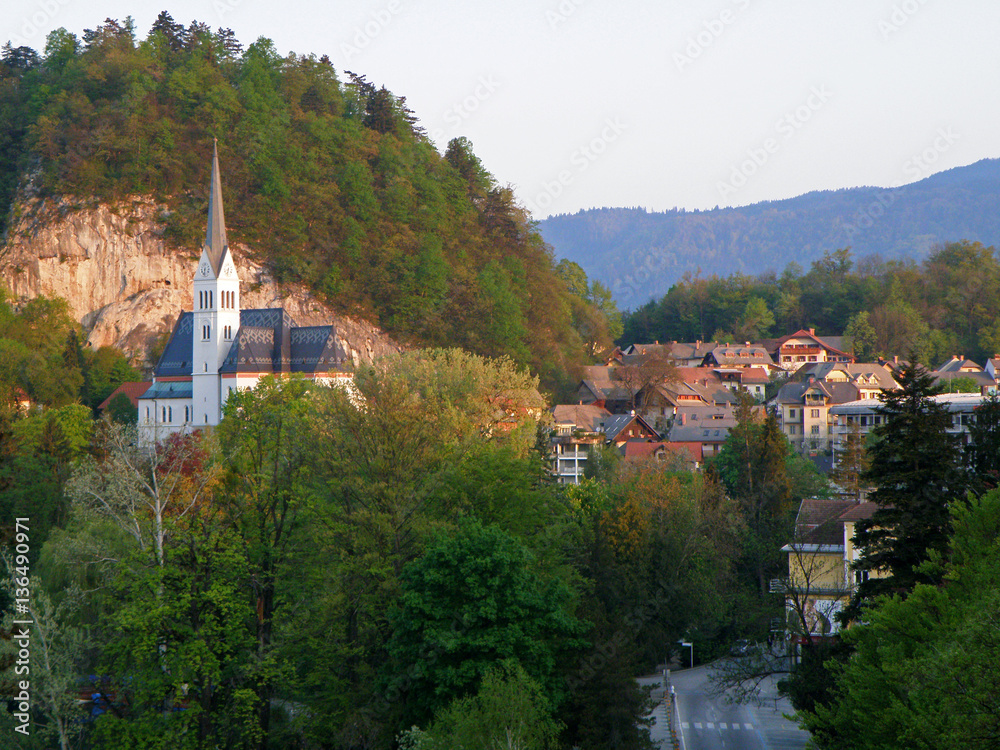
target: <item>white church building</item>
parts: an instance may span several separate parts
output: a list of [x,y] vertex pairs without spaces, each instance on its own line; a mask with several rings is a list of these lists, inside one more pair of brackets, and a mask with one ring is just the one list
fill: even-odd
[[352,359],[339,342],[334,325],[299,327],[283,308],[241,309],[239,278],[226,236],[217,145],[213,154],[206,238],[193,281],[194,310],[181,314],[153,374],[152,385],[138,400],[139,441],[147,446],[173,433],[219,424],[228,395],[236,388],[252,388],[264,376],[300,373],[307,378],[331,382],[351,379]]

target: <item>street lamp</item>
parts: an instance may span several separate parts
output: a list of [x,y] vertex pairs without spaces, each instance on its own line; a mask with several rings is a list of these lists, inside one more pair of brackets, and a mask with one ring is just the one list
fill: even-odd
[[694,665],[693,648],[693,642],[687,642],[682,640],[678,642],[682,647],[688,647],[691,649],[690,654],[691,669]]

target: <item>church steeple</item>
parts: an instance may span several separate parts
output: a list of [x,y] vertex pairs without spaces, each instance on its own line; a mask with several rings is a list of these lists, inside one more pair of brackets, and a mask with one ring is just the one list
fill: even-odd
[[225,257],[228,253],[228,244],[226,234],[217,146],[216,138],[213,147],[213,155],[207,229],[204,249],[216,277],[218,277]]

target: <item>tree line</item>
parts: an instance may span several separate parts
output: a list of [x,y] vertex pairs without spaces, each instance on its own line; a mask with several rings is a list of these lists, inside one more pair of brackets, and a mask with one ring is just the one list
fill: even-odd
[[989,301],[1000,291],[1000,260],[993,249],[976,242],[951,242],[934,250],[922,263],[866,257],[857,260],[848,248],[828,251],[806,271],[793,262],[779,275],[772,273],[755,276],[736,274],[724,277],[687,274],[662,297],[625,314],[621,343],[650,342],[656,340],[742,342],[780,336],[813,327],[819,336],[849,336],[854,355],[861,361],[914,354],[920,363],[933,367],[957,354],[982,362],[1000,351],[1000,318]]

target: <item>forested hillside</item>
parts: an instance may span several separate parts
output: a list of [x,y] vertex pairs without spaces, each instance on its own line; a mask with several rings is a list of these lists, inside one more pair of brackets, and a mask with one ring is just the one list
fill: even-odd
[[164,230],[179,252],[195,253],[201,244],[207,201],[207,171],[214,137],[218,137],[230,241],[245,244],[267,264],[279,281],[305,281],[338,310],[376,323],[401,340],[419,344],[457,344],[482,354],[505,355],[535,368],[550,386],[596,342],[580,337],[606,336],[584,298],[572,292],[555,272],[551,254],[508,188],[498,185],[463,138],[453,140],[442,157],[401,98],[349,71],[338,76],[327,57],[282,55],[263,37],[245,48],[228,29],[214,30],[200,22],[180,26],[164,11],[143,40],[131,23],[109,19],[79,38],[61,29],[49,34],[44,50],[4,47],[0,75],[0,205],[11,205],[21,184],[29,194],[67,198],[79,206],[143,195],[165,203]]
[[1000,261],[994,248],[964,241],[945,244],[919,264],[912,260],[857,259],[849,249],[827,252],[805,272],[796,262],[789,265],[780,276],[770,273],[753,276],[738,274],[705,277],[686,275],[660,299],[651,301],[625,316],[622,344],[659,340],[739,342],[786,335],[802,328],[815,328],[818,336],[849,336],[859,361],[871,361],[875,356],[915,355],[920,362],[934,367],[954,355],[963,354],[985,365],[985,359],[1000,353],[1000,315],[993,301],[1000,295]]
[[867,187],[810,193],[787,200],[764,202],[744,207],[697,211],[648,212],[641,208],[601,208],[550,217],[539,223],[541,233],[558,254],[581,265],[588,275],[607,284],[620,306],[634,308],[662,295],[687,272],[725,276],[736,272],[753,275],[771,271],[779,273],[792,261],[807,265],[829,251],[850,247],[857,259],[876,254],[885,260],[923,260],[935,245],[964,239],[993,245],[1000,237],[1000,159],[991,159],[943,172],[905,186],[887,189]]

